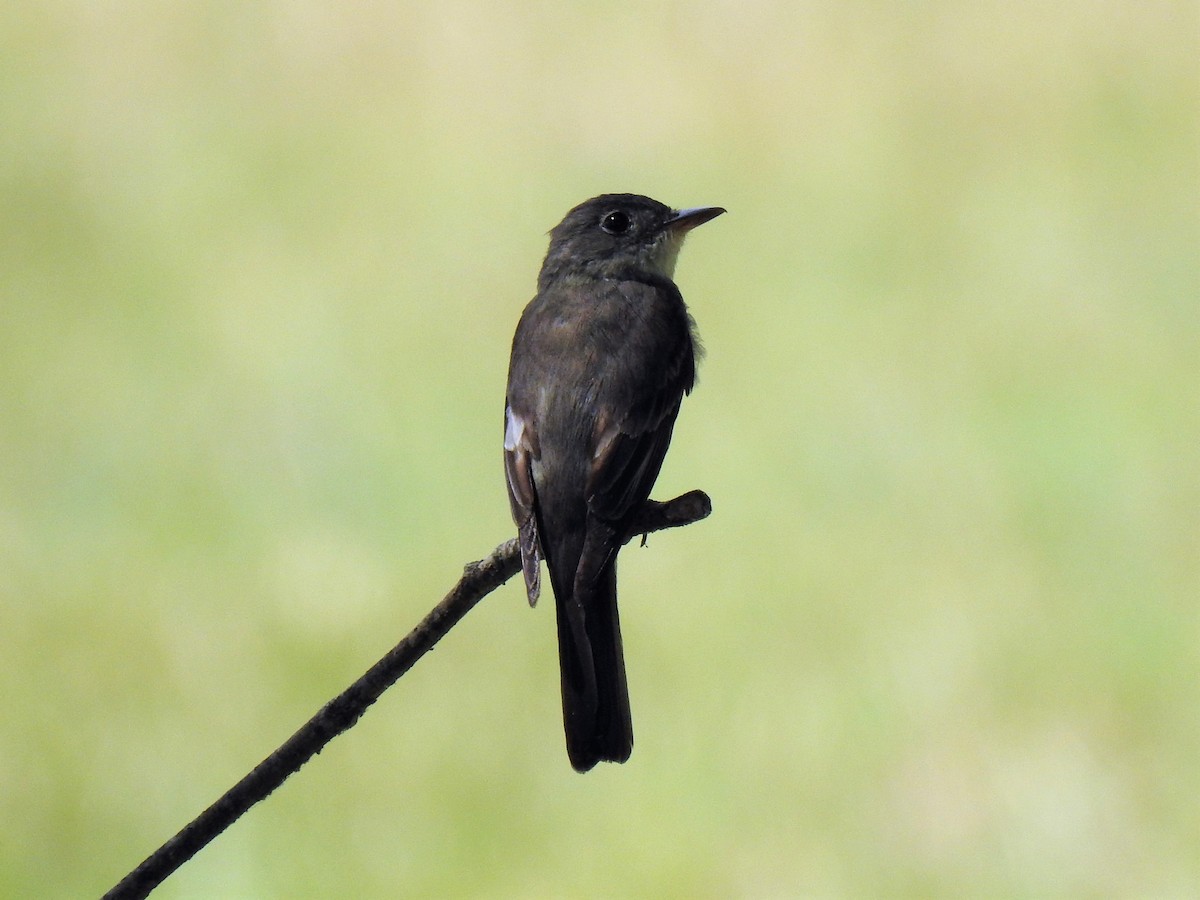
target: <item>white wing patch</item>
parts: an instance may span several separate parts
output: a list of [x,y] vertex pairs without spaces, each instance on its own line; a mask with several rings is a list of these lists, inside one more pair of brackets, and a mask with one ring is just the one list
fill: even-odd
[[598,460],[605,456],[620,433],[619,429],[606,427],[599,435],[593,455],[593,461]]
[[521,442],[524,435],[526,424],[523,418],[513,413],[510,407],[506,407],[506,423],[504,441],[504,449],[510,452],[514,451]]

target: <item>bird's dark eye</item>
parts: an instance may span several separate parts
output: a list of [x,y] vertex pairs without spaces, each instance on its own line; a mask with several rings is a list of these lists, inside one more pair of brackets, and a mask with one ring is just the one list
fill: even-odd
[[614,235],[626,233],[631,225],[631,220],[625,212],[618,210],[607,212],[602,218],[600,224],[601,229],[607,233]]

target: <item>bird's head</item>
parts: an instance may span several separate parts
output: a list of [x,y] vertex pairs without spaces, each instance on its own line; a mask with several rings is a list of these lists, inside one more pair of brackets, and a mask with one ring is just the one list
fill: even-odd
[[539,281],[540,289],[549,278],[578,276],[602,278],[617,277],[631,270],[672,278],[678,253],[689,230],[725,212],[721,207],[703,207],[675,210],[648,197],[634,194],[604,194],[577,205],[550,234],[550,245]]

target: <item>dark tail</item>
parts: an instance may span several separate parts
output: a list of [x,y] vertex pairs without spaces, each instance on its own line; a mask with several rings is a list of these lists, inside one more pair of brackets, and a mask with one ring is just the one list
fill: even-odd
[[568,754],[573,767],[580,772],[586,772],[601,760],[624,762],[629,758],[633,741],[631,717],[617,607],[615,555],[593,579],[580,579],[570,594],[555,585],[564,722]]

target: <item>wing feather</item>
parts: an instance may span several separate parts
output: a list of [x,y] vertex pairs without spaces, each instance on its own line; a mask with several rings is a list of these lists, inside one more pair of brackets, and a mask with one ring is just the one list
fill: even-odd
[[518,525],[518,537],[523,575],[530,606],[535,606],[540,595],[540,568],[541,556],[536,513],[537,503],[536,488],[532,473],[532,463],[537,447],[536,435],[528,419],[514,413],[511,407],[506,407],[505,444],[504,457],[509,498],[513,516]]

